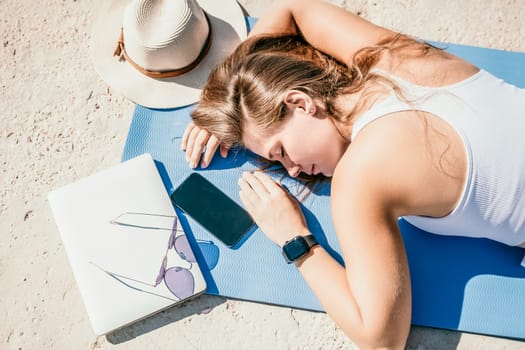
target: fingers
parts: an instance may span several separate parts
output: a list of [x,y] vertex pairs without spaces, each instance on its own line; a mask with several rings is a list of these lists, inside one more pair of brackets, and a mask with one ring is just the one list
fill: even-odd
[[241,202],[250,214],[251,215],[253,216],[253,212],[256,207],[258,198],[257,199],[257,194],[253,191],[247,182],[241,178],[240,178],[238,183],[239,185],[239,195]]
[[262,172],[257,171],[252,173],[248,172],[244,172],[240,179],[239,178],[240,195],[253,204],[257,203],[257,205],[264,205],[264,203],[269,203],[272,199],[282,195],[283,191],[282,187],[278,184],[270,177]]
[[187,148],[187,146],[188,138],[190,134],[194,127],[194,126],[193,122],[190,122],[186,128],[182,137],[181,146],[181,150],[185,151]]
[[220,143],[218,139],[213,135],[210,135],[208,140],[205,146],[205,150],[203,155],[202,156],[201,164],[199,165],[203,168],[206,168],[210,163]]
[[210,136],[210,134],[205,130],[197,128],[194,128],[191,132],[189,137],[186,152],[186,156],[189,164],[191,168],[196,168],[202,155],[205,147]]
[[274,193],[282,191],[282,187],[278,184],[269,176],[261,171],[254,171],[253,176],[263,185],[267,192],[272,193]]
[[230,147],[226,145],[221,144],[217,137],[204,129],[197,126],[191,121],[186,128],[182,137],[181,145],[181,149],[186,152],[186,160],[191,168],[195,168],[200,163],[201,167],[206,168],[211,162],[216,151],[220,146],[220,153],[223,158],[227,157]]
[[231,146],[227,145],[221,144],[220,147],[220,153],[223,158],[226,158],[228,154],[230,147]]
[[[265,184],[256,176],[252,173],[248,172],[244,172],[239,180],[241,184],[249,186],[255,193],[256,194],[260,197],[268,193],[270,193],[269,192]],[[271,178],[270,181],[272,181]]]

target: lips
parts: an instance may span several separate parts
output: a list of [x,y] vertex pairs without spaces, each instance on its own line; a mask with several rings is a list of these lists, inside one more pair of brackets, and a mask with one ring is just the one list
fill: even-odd
[[318,174],[318,170],[316,169],[315,164],[312,164],[308,172],[305,167],[302,167],[302,172],[308,175],[312,176],[312,175],[314,176]]

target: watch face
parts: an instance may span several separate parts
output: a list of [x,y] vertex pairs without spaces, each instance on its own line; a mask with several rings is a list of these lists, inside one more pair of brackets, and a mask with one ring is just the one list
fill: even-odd
[[283,246],[283,253],[287,261],[292,262],[304,255],[308,252],[308,247],[303,237],[296,237],[288,242]]

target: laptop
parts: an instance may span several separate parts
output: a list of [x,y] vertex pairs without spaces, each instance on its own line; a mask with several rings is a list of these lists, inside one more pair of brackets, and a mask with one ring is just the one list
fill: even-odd
[[50,192],[48,198],[65,249],[93,329],[97,336],[108,333],[203,293],[206,288],[206,283],[195,257],[189,241],[180,224],[151,154],[143,154],[93,175]]

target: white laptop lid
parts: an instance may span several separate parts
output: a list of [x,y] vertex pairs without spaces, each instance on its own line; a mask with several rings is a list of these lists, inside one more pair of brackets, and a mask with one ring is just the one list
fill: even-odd
[[62,240],[94,330],[96,334],[104,334],[201,293],[205,291],[205,281],[186,237],[177,219],[176,214],[151,155],[145,154],[51,192],[48,197]]

